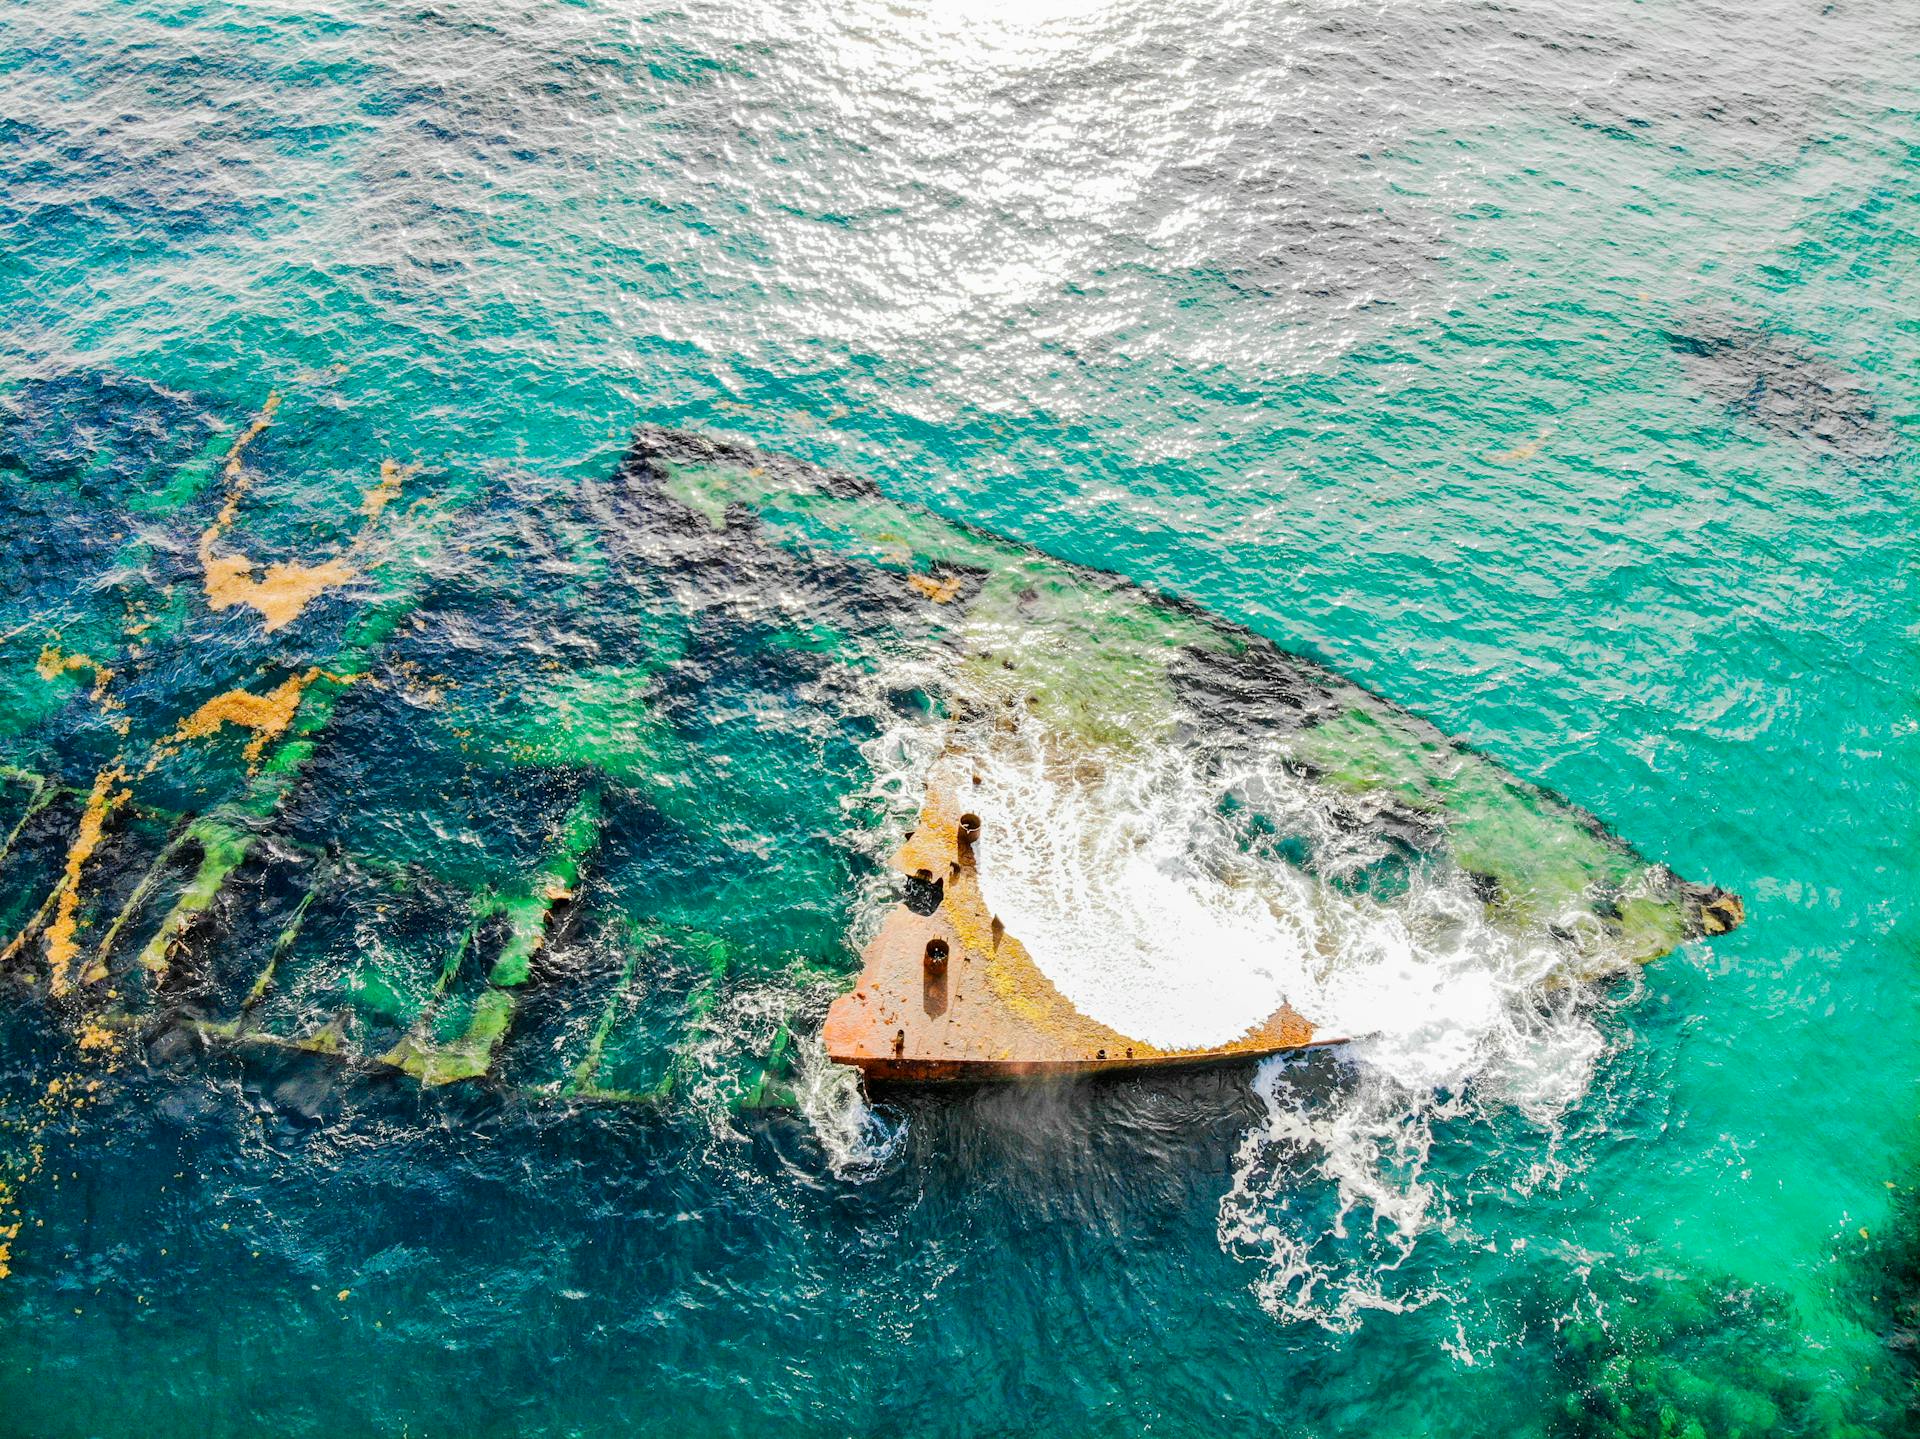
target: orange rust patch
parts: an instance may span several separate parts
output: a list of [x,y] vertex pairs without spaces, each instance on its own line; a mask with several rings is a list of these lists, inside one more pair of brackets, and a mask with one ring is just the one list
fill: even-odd
[[157,748],[155,762],[187,740],[210,738],[226,724],[253,731],[253,736],[242,752],[250,766],[258,763],[268,745],[285,733],[294,718],[306,687],[322,676],[345,684],[347,677],[332,675],[316,666],[290,677],[264,695],[238,688],[213,697],[180,722],[169,741]]
[[971,843],[962,837],[980,821],[964,812],[947,782],[938,777],[930,784],[916,828],[893,859],[896,868],[941,887],[939,904],[930,916],[916,913],[904,903],[895,909],[863,954],[863,968],[853,991],[831,1005],[822,1038],[829,1056],[874,1078],[921,1081],[987,1079],[1196,1064],[1339,1041],[1316,1033],[1306,1020],[1286,1006],[1229,1044],[1170,1050],[1134,1039],[1081,1013],[1046,977],[1017,938],[1005,932],[982,896]]
[[112,809],[130,796],[125,788],[114,794],[113,786],[128,778],[118,763],[99,771],[82,814],[75,840],[69,850],[54,915],[47,932],[46,952],[50,967],[50,991],[61,996],[71,989],[71,964],[79,949],[75,937],[83,869],[102,839],[105,821]]
[[956,576],[938,577],[917,573],[908,575],[908,583],[914,590],[935,603],[947,604],[957,597],[961,588],[961,579]]

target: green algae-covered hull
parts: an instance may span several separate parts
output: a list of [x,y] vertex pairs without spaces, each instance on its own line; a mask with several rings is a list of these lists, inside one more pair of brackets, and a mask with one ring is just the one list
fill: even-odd
[[[902,837],[930,772],[960,762],[1050,801],[1136,774],[1198,778],[1206,802],[1178,864],[1296,921],[1323,900],[1390,917],[1406,893],[1457,880],[1502,932],[1545,935],[1576,974],[1636,961],[1738,921],[1738,901],[1647,864],[1588,817],[1330,672],[1188,606],[896,501],[855,480],[689,435],[644,427],[613,476],[561,483],[508,471],[413,465],[297,387],[246,417],[122,377],[67,373],[20,385],[8,397],[0,480],[17,512],[45,514],[48,532],[14,547],[0,622],[1,975],[71,1015],[83,1046],[118,1054],[167,1032],[219,1045],[312,1052],[431,1084],[479,1080],[558,1099],[654,1101],[689,1091],[734,1105],[783,1099],[790,1021],[810,1025],[855,969],[850,942],[886,902],[881,857]],[[996,871],[1014,902],[1057,857],[1020,850],[1010,821]],[[1338,930],[1320,927],[1318,968],[1337,961]]]
[[[1157,942],[1166,952],[1161,984],[1209,983],[1206,947],[1236,943],[1215,926],[1238,907],[1221,897],[1256,895],[1306,950],[1304,972],[1337,969],[1342,936],[1383,917],[1418,928],[1409,891],[1444,889],[1469,900],[1486,941],[1526,947],[1535,980],[1581,979],[1652,960],[1686,940],[1729,930],[1743,918],[1738,898],[1643,859],[1591,814],[1520,778],[1426,722],[1333,672],[1184,602],[1038,552],[890,498],[859,482],[680,434],[642,430],[628,467],[725,533],[750,532],[757,543],[873,569],[936,613],[946,657],[933,688],[947,721],[946,762],[970,771],[974,809],[1002,802],[1001,828],[1013,831],[995,864],[988,816],[982,875],[1033,927],[1058,930],[1056,950],[1085,949],[1080,986],[1096,1006],[1112,972]],[[1157,854],[1146,888],[1176,869],[1182,915],[1141,903],[1141,875],[1126,880],[1129,847]],[[1223,1042],[1266,1012],[1251,1008],[1212,1035]],[[1165,1004],[1149,983],[1133,1008]],[[1447,904],[1438,922],[1458,928],[1461,906]],[[1344,1015],[1344,1029],[1364,1027],[1366,1015]]]

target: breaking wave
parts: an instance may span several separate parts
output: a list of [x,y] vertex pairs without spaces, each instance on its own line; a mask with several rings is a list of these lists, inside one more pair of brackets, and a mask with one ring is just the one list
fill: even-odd
[[[1561,1115],[1584,1094],[1607,1045],[1569,968],[1575,956],[1543,928],[1516,931],[1493,923],[1464,873],[1414,868],[1381,893],[1346,881],[1381,865],[1392,847],[1383,835],[1354,828],[1351,809],[1290,770],[1277,750],[1231,752],[1167,745],[1122,758],[1065,760],[1044,741],[1019,739],[972,759],[982,820],[981,880],[991,905],[1062,993],[1086,1014],[1153,1044],[1191,1046],[1229,1042],[1288,1002],[1326,1035],[1350,1040],[1335,1051],[1267,1060],[1253,1081],[1265,1115],[1243,1139],[1217,1220],[1220,1245],[1261,1269],[1254,1291],[1275,1317],[1349,1330],[1370,1311],[1411,1309],[1440,1296],[1406,1266],[1420,1235],[1460,1228],[1447,1194],[1425,1177],[1431,1151],[1459,1126],[1518,1120],[1539,1142],[1493,1148],[1523,1156],[1503,1183],[1522,1188],[1557,1182],[1567,1172],[1554,1147]],[[1249,841],[1249,813],[1275,821],[1266,830],[1309,837],[1312,870]]]
[[[1466,874],[1414,869],[1398,876],[1388,897],[1337,881],[1389,855],[1385,837],[1344,829],[1327,795],[1289,769],[1278,750],[1229,757],[1167,746],[1105,762],[1063,759],[1043,740],[996,748],[973,763],[982,783],[973,791],[984,822],[979,849],[982,889],[993,909],[1053,983],[1082,1012],[1132,1037],[1167,1048],[1229,1043],[1288,1003],[1331,1039],[1396,1033],[1422,1036],[1423,1063],[1438,1075],[1452,1071],[1505,1010],[1507,997],[1554,976],[1568,955],[1547,932],[1518,933],[1490,924]],[[1265,831],[1305,833],[1315,842],[1312,872],[1247,837]]]
[[1298,1055],[1274,1057],[1260,1065],[1253,1084],[1265,1112],[1238,1147],[1231,1187],[1220,1203],[1216,1230],[1223,1250],[1260,1268],[1253,1289],[1265,1309],[1278,1319],[1349,1332],[1373,1311],[1401,1312],[1450,1297],[1430,1277],[1433,1266],[1408,1266],[1421,1236],[1485,1245],[1465,1219],[1457,1193],[1427,1177],[1435,1148],[1459,1143],[1463,1134],[1521,1125],[1528,1143],[1486,1143],[1494,1169],[1473,1181],[1519,1195],[1559,1186],[1575,1169],[1560,1145],[1562,1115],[1585,1094],[1609,1043],[1572,991],[1553,997],[1515,989],[1490,1008],[1469,998],[1452,1034],[1435,1024],[1375,1035],[1342,1047],[1322,1066]]
[[[951,670],[951,656],[937,649],[931,656],[909,650],[876,656],[854,684],[830,697],[839,715],[864,718],[876,732],[859,746],[868,783],[845,796],[842,806],[850,821],[843,842],[866,863],[852,893],[849,939],[856,950],[871,937],[894,902],[894,879],[885,862],[910,831],[921,802],[924,783],[945,742],[946,724],[932,709],[899,704],[901,698],[936,692]],[[882,1174],[900,1151],[909,1131],[905,1115],[867,1100],[858,1070],[829,1061],[816,1027],[795,1040],[794,1096],[832,1175],[845,1182],[863,1183]]]
[[863,1091],[858,1070],[831,1062],[817,1035],[801,1043],[797,1051],[796,1099],[836,1179],[860,1183],[882,1174],[903,1145],[908,1133],[908,1119],[887,1106],[869,1103]]
[[[863,1183],[885,1173],[908,1137],[907,1117],[887,1105],[871,1103],[863,1092],[859,1071],[829,1060],[815,1025],[794,1026],[795,1016],[824,1008],[835,989],[833,982],[792,973],[733,989],[721,1000],[695,1045],[684,1099],[708,1134],[711,1158],[723,1168],[733,1169],[741,1131],[736,1103],[741,1072],[776,1048],[783,1030],[791,1046],[791,1065],[783,1077],[790,1088],[793,1106],[804,1120],[828,1172],[842,1182]],[[816,1175],[818,1161],[810,1158],[805,1167]]]

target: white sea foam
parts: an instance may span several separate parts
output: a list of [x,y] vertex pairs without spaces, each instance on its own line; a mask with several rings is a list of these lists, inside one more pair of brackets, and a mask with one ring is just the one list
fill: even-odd
[[[1325,1033],[1353,1037],[1330,1064],[1283,1057],[1262,1065],[1255,1082],[1266,1114],[1242,1144],[1218,1220],[1222,1246],[1261,1267],[1255,1291],[1277,1317],[1351,1329],[1368,1311],[1405,1309],[1436,1297],[1402,1272],[1420,1234],[1457,1227],[1449,1199],[1423,1177],[1436,1134],[1498,1110],[1539,1127],[1548,1141],[1510,1182],[1524,1186],[1557,1180],[1552,1141],[1559,1115],[1585,1092],[1605,1043],[1567,976],[1570,949],[1543,929],[1518,933],[1491,923],[1463,873],[1414,870],[1390,900],[1338,888],[1323,871],[1359,868],[1387,852],[1378,831],[1353,826],[1351,804],[1290,773],[1277,753],[1208,753],[1200,746],[1157,746],[1144,755],[1066,761],[1043,741],[1013,740],[967,761],[982,783],[971,791],[982,818],[981,879],[989,903],[1062,993],[1087,1014],[1152,1044],[1201,1045],[1231,1040],[1287,1002]],[[1250,805],[1315,842],[1318,876],[1244,843],[1234,816]]]
[[[1539,1138],[1498,1182],[1516,1190],[1559,1183],[1567,1171],[1555,1145],[1560,1116],[1585,1093],[1606,1045],[1569,971],[1594,965],[1542,928],[1520,932],[1491,923],[1464,873],[1414,866],[1380,897],[1330,881],[1389,859],[1393,846],[1363,800],[1330,792],[1290,770],[1279,747],[1216,746],[1191,737],[1122,754],[1064,745],[1035,730],[970,737],[926,716],[893,718],[866,748],[874,785],[851,801],[867,814],[872,852],[893,848],[910,823],[928,779],[960,789],[983,819],[979,874],[988,903],[1062,993],[1087,1014],[1152,1044],[1203,1045],[1231,1041],[1287,1002],[1326,1035],[1351,1037],[1331,1056],[1268,1060],[1253,1081],[1264,1113],[1243,1140],[1217,1218],[1221,1246],[1258,1268],[1253,1290],[1276,1318],[1348,1330],[1372,1313],[1419,1307],[1441,1296],[1410,1261],[1422,1236],[1472,1241],[1455,1199],[1426,1175],[1434,1145],[1487,1119],[1516,1118]],[[809,1051],[801,1054],[799,1097],[834,1173],[855,1180],[880,1171],[900,1150],[903,1128],[866,1106],[853,1075]],[[1315,874],[1292,863],[1283,847],[1260,843],[1246,822],[1253,815],[1312,846]],[[892,900],[877,884],[854,925],[863,934]],[[933,758],[949,742],[962,753]]]
[[[902,691],[940,692],[949,683],[953,656],[939,647],[929,653],[892,654],[881,657],[850,686],[831,696],[836,715],[857,714],[872,720],[878,732],[860,746],[870,782],[842,800],[851,822],[844,841],[872,864],[852,897],[850,937],[856,947],[865,944],[895,902],[895,880],[884,863],[910,831],[924,799],[925,783],[946,741],[947,723],[935,713],[895,709],[890,696]],[[836,1178],[861,1183],[883,1172],[907,1138],[906,1117],[867,1102],[857,1070],[828,1060],[817,1029],[795,1039],[793,1088],[798,1105]]]
[[830,1062],[817,1035],[796,1043],[795,1095],[835,1177],[859,1183],[881,1174],[907,1138],[908,1124],[904,1116],[867,1101],[856,1069]]
[[1217,793],[1196,780],[1183,756],[1166,748],[1141,761],[1074,768],[1036,742],[982,756],[971,803],[983,818],[978,850],[982,891],[989,905],[1061,993],[1082,1012],[1135,1039],[1166,1047],[1217,1044],[1238,1036],[1311,987],[1310,967],[1318,936],[1310,884],[1298,873],[1273,872],[1264,886],[1230,884],[1207,868],[1201,851]]
[[[792,1026],[796,1009],[822,1008],[837,986],[817,973],[805,977],[797,968],[786,977],[729,988],[694,1041],[682,1099],[704,1122],[718,1155],[731,1151],[742,1136],[737,1108],[743,1078],[751,1078],[775,1045],[777,1033]],[[783,1075],[831,1173],[840,1180],[861,1183],[880,1175],[903,1146],[909,1128],[905,1116],[866,1099],[857,1070],[828,1060],[817,1026],[791,1036],[791,1069]]]
[[1457,1131],[1505,1117],[1522,1121],[1536,1136],[1521,1163],[1501,1164],[1478,1183],[1520,1194],[1558,1185],[1570,1171],[1556,1150],[1561,1114],[1585,1092],[1606,1046],[1600,1031],[1569,995],[1545,1007],[1536,995],[1513,994],[1493,1012],[1468,998],[1465,1027],[1449,1035],[1430,1025],[1406,1033],[1383,1033],[1342,1048],[1334,1075],[1311,1076],[1299,1055],[1265,1061],[1254,1080],[1265,1114],[1244,1138],[1235,1159],[1233,1182],[1218,1211],[1218,1233],[1223,1249],[1259,1267],[1254,1292],[1275,1317],[1349,1332],[1371,1311],[1402,1311],[1445,1297],[1437,1288],[1411,1278],[1406,1267],[1422,1235],[1475,1243],[1458,1196],[1425,1177],[1434,1144]]
[[1357,864],[1385,853],[1377,837],[1343,832],[1324,792],[1290,772],[1277,752],[1228,757],[1169,744],[1137,756],[1064,760],[1041,741],[1005,743],[971,762],[982,783],[970,791],[982,821],[979,874],[986,901],[1062,993],[1084,1013],[1134,1038],[1165,1047],[1228,1043],[1288,1003],[1330,1037],[1427,1033],[1434,1066],[1455,1068],[1504,1006],[1507,993],[1552,971],[1563,956],[1544,934],[1530,943],[1490,926],[1463,875],[1417,874],[1391,903],[1342,890],[1278,857],[1242,846],[1235,819],[1250,800],[1324,851],[1337,841]]

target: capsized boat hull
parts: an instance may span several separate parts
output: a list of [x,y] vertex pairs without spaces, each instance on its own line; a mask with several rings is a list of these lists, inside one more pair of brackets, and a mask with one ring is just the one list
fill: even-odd
[[[0,489],[77,541],[14,555],[0,624],[0,985],[53,1000],[88,1063],[116,1062],[187,1039],[246,1052],[319,1054],[349,1073],[395,1070],[427,1086],[482,1083],[567,1103],[661,1103],[695,1085],[748,1107],[780,1102],[797,1007],[849,980],[849,911],[878,982],[863,978],[829,1020],[829,1048],[872,1072],[924,1078],[1179,1062],[1337,1037],[1285,986],[1222,1034],[1167,1036],[1101,1004],[1044,921],[1071,914],[1122,970],[1155,946],[1047,896],[1019,911],[1005,862],[1048,826],[1017,835],[998,785],[1016,758],[1069,799],[1168,760],[1220,808],[1195,868],[1280,899],[1391,910],[1394,886],[1441,881],[1504,930],[1550,936],[1576,974],[1620,967],[1738,922],[1738,902],[1644,861],[1588,817],[1331,672],[1190,606],[889,497],[869,482],[695,435],[642,428],[611,477],[578,484],[469,466],[417,473],[333,406],[268,395],[251,420],[134,381],[76,373],[20,386],[0,409],[0,434],[17,460]],[[297,456],[324,456],[367,477],[317,548],[302,508],[268,502]],[[866,748],[909,710],[916,762],[884,801]],[[892,920],[867,919],[874,853],[890,848],[923,809],[898,859],[908,892]],[[944,1019],[929,1012],[925,947],[948,943]],[[1304,799],[1321,830],[1303,846],[1280,802]],[[978,856],[961,853],[959,815],[985,810]],[[1101,874],[1101,865],[1065,854],[1059,874]]]

